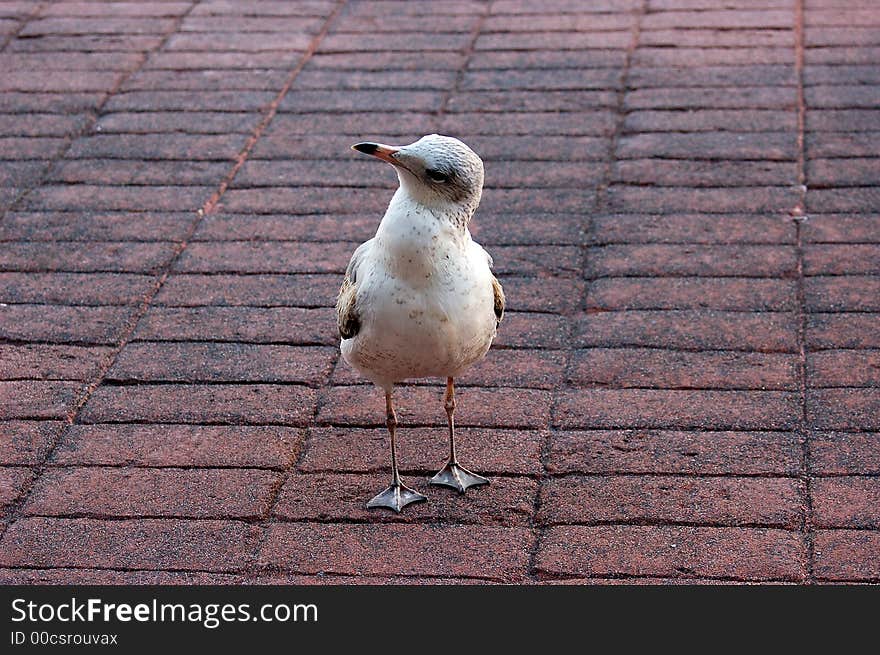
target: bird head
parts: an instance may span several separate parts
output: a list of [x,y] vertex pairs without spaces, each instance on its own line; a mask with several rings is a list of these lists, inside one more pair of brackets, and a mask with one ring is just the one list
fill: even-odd
[[414,200],[427,207],[464,213],[468,220],[481,199],[484,175],[483,163],[479,156],[459,139],[431,133],[411,144],[403,146],[393,146],[369,142],[364,142],[353,145],[353,149],[390,163],[396,168],[401,186]]

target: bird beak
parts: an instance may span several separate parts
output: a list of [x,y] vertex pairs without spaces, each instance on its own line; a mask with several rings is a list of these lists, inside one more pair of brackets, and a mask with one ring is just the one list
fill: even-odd
[[387,145],[369,142],[362,142],[351,146],[352,149],[375,157],[396,166],[398,163],[392,156],[397,153],[400,149]]

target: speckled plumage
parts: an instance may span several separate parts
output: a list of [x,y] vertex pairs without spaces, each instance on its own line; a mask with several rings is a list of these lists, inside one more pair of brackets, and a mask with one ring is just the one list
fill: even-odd
[[[432,135],[397,150],[396,165],[401,184],[393,197],[375,235],[356,250],[349,265],[337,305],[343,358],[363,375],[389,392],[395,382],[422,377],[455,377],[486,354],[494,338],[498,321],[503,313],[503,291],[491,271],[492,258],[471,238],[467,225],[478,204],[482,190],[483,170],[481,159],[459,140]],[[433,183],[425,171],[447,176],[443,183]]]

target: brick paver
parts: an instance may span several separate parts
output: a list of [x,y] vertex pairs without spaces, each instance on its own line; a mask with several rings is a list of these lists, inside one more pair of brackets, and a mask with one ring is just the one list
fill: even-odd
[[[10,583],[241,583],[880,582],[880,183],[880,12],[871,0],[606,0],[601,2],[494,0],[385,0],[86,2],[0,2],[0,581]],[[396,183],[391,172],[348,151],[356,140],[407,142],[437,130],[472,144],[486,161],[486,191],[471,231],[492,252],[510,309],[489,358],[460,379],[461,458],[494,481],[461,497],[432,487],[429,501],[396,515],[365,511],[364,501],[384,483],[387,446],[380,395],[339,360],[332,305],[350,251],[372,233]],[[401,471],[420,491],[446,454],[441,388],[419,380],[399,390]]]

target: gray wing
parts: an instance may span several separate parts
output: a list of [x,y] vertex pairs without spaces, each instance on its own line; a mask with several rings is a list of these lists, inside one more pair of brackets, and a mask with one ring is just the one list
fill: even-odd
[[337,313],[337,323],[340,336],[344,339],[352,338],[358,334],[360,327],[360,319],[356,303],[358,276],[358,268],[363,259],[365,254],[372,244],[372,239],[360,245],[355,251],[347,267],[343,281],[338,295],[336,307]]

